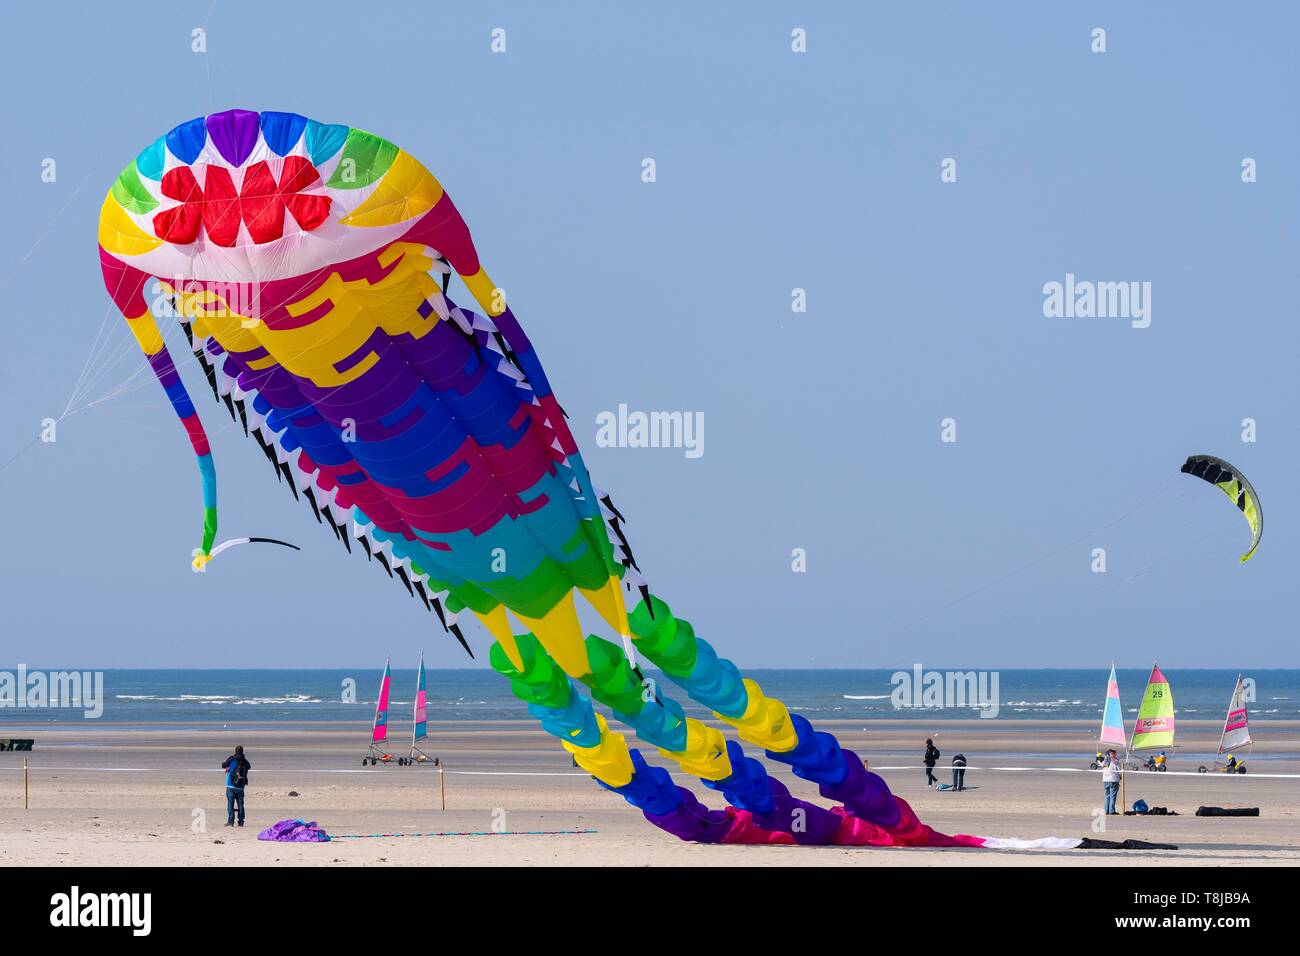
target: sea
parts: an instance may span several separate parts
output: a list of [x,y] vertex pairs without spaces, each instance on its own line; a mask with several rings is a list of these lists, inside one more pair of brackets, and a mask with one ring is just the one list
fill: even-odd
[[[101,712],[95,721],[86,720],[83,707],[18,707],[12,697],[0,691],[0,737],[5,726],[56,723],[129,723],[164,727],[200,723],[267,725],[321,721],[370,721],[375,713],[382,669],[234,670],[104,670]],[[980,716],[976,700],[961,706],[895,707],[898,672],[889,670],[758,669],[744,673],[809,719],[865,720],[967,719]],[[1002,720],[1100,720],[1108,670],[997,670],[997,717]],[[432,722],[530,720],[525,704],[512,695],[507,681],[491,670],[449,669],[427,671],[428,718]],[[1179,718],[1222,721],[1239,672],[1200,669],[1164,672],[1170,682]],[[1251,721],[1300,719],[1300,670],[1260,670],[1244,675],[1254,680],[1255,698],[1249,705]],[[416,669],[394,669],[390,697],[391,721],[409,720],[415,697]],[[1117,675],[1126,720],[1133,719],[1150,670],[1120,670]],[[659,680],[665,692],[685,704],[687,712],[699,717],[706,714],[662,676],[649,669],[646,675]],[[922,702],[908,694],[909,705]]]

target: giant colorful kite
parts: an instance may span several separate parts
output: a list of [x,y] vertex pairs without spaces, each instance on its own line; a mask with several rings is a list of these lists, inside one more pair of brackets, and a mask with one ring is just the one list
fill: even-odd
[[[104,201],[98,230],[103,278],[189,435],[201,472],[204,516],[196,569],[242,538],[218,543],[216,474],[205,431],[165,346],[150,299],[178,318],[215,394],[259,444],[272,464],[350,551],[352,537],[469,648],[456,619],[471,610],[495,638],[489,659],[533,714],[599,783],[628,800],[652,823],[684,839],[714,843],[966,846],[1029,844],[940,834],[925,825],[859,758],[740,674],[644,583],[627,541],[620,511],[591,480],[538,356],[501,291],[484,270],[465,223],[442,186],[413,156],[373,133],[286,113],[231,110],[184,122],[154,142],[121,172]],[[647,658],[724,723],[838,804],[831,810],[798,798],[720,730],[684,714],[682,705],[642,681],[636,656]],[[593,709],[590,697],[604,704],[641,739],[726,798],[728,808],[714,811],[644,758]],[[580,593],[623,643],[583,635],[574,604]],[[460,307],[446,295],[451,271],[459,275],[483,313]]]

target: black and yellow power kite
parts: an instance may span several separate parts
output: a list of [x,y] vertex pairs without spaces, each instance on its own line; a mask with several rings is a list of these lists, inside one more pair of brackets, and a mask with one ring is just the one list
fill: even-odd
[[1218,487],[1233,501],[1246,519],[1252,532],[1252,542],[1249,550],[1240,557],[1241,562],[1247,561],[1258,547],[1262,534],[1262,511],[1257,494],[1251,484],[1234,466],[1220,458],[1207,455],[1189,456],[1180,471],[1192,475]]

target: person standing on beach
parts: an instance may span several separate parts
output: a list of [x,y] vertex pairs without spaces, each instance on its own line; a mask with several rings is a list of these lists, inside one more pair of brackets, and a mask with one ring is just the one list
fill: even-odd
[[244,748],[240,745],[235,748],[234,754],[226,758],[221,766],[226,772],[226,794],[228,819],[225,826],[234,826],[236,821],[236,807],[238,811],[238,826],[243,828],[245,820],[245,807],[244,796],[251,764],[244,755]]
[[967,761],[964,754],[959,753],[952,758],[953,778],[952,789],[958,791],[964,791],[964,776]]
[[1106,754],[1106,759],[1101,768],[1105,802],[1105,815],[1117,815],[1116,803],[1120,781],[1120,766],[1115,749],[1109,749]]
[[927,786],[932,786],[938,781],[933,772],[936,764],[941,755],[940,751],[934,745],[932,739],[927,738],[926,743],[926,748],[923,760],[926,772]]

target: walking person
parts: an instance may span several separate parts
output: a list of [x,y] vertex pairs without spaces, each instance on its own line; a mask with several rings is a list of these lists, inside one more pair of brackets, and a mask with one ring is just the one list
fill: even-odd
[[236,822],[236,808],[238,815],[238,826],[243,828],[245,820],[245,790],[248,780],[248,773],[251,765],[244,755],[244,748],[240,745],[235,748],[234,754],[226,758],[221,766],[226,772],[227,827],[234,826]]
[[964,778],[967,762],[964,754],[959,753],[952,758],[952,769],[953,777],[952,790],[964,791]]
[[1119,789],[1121,768],[1115,749],[1109,749],[1106,754],[1105,762],[1101,765],[1101,769],[1105,803],[1104,815],[1117,815],[1116,802]]
[[938,781],[933,772],[936,764],[941,755],[940,751],[934,745],[932,739],[927,738],[926,743],[926,748],[923,759],[926,772],[927,786],[932,786]]

